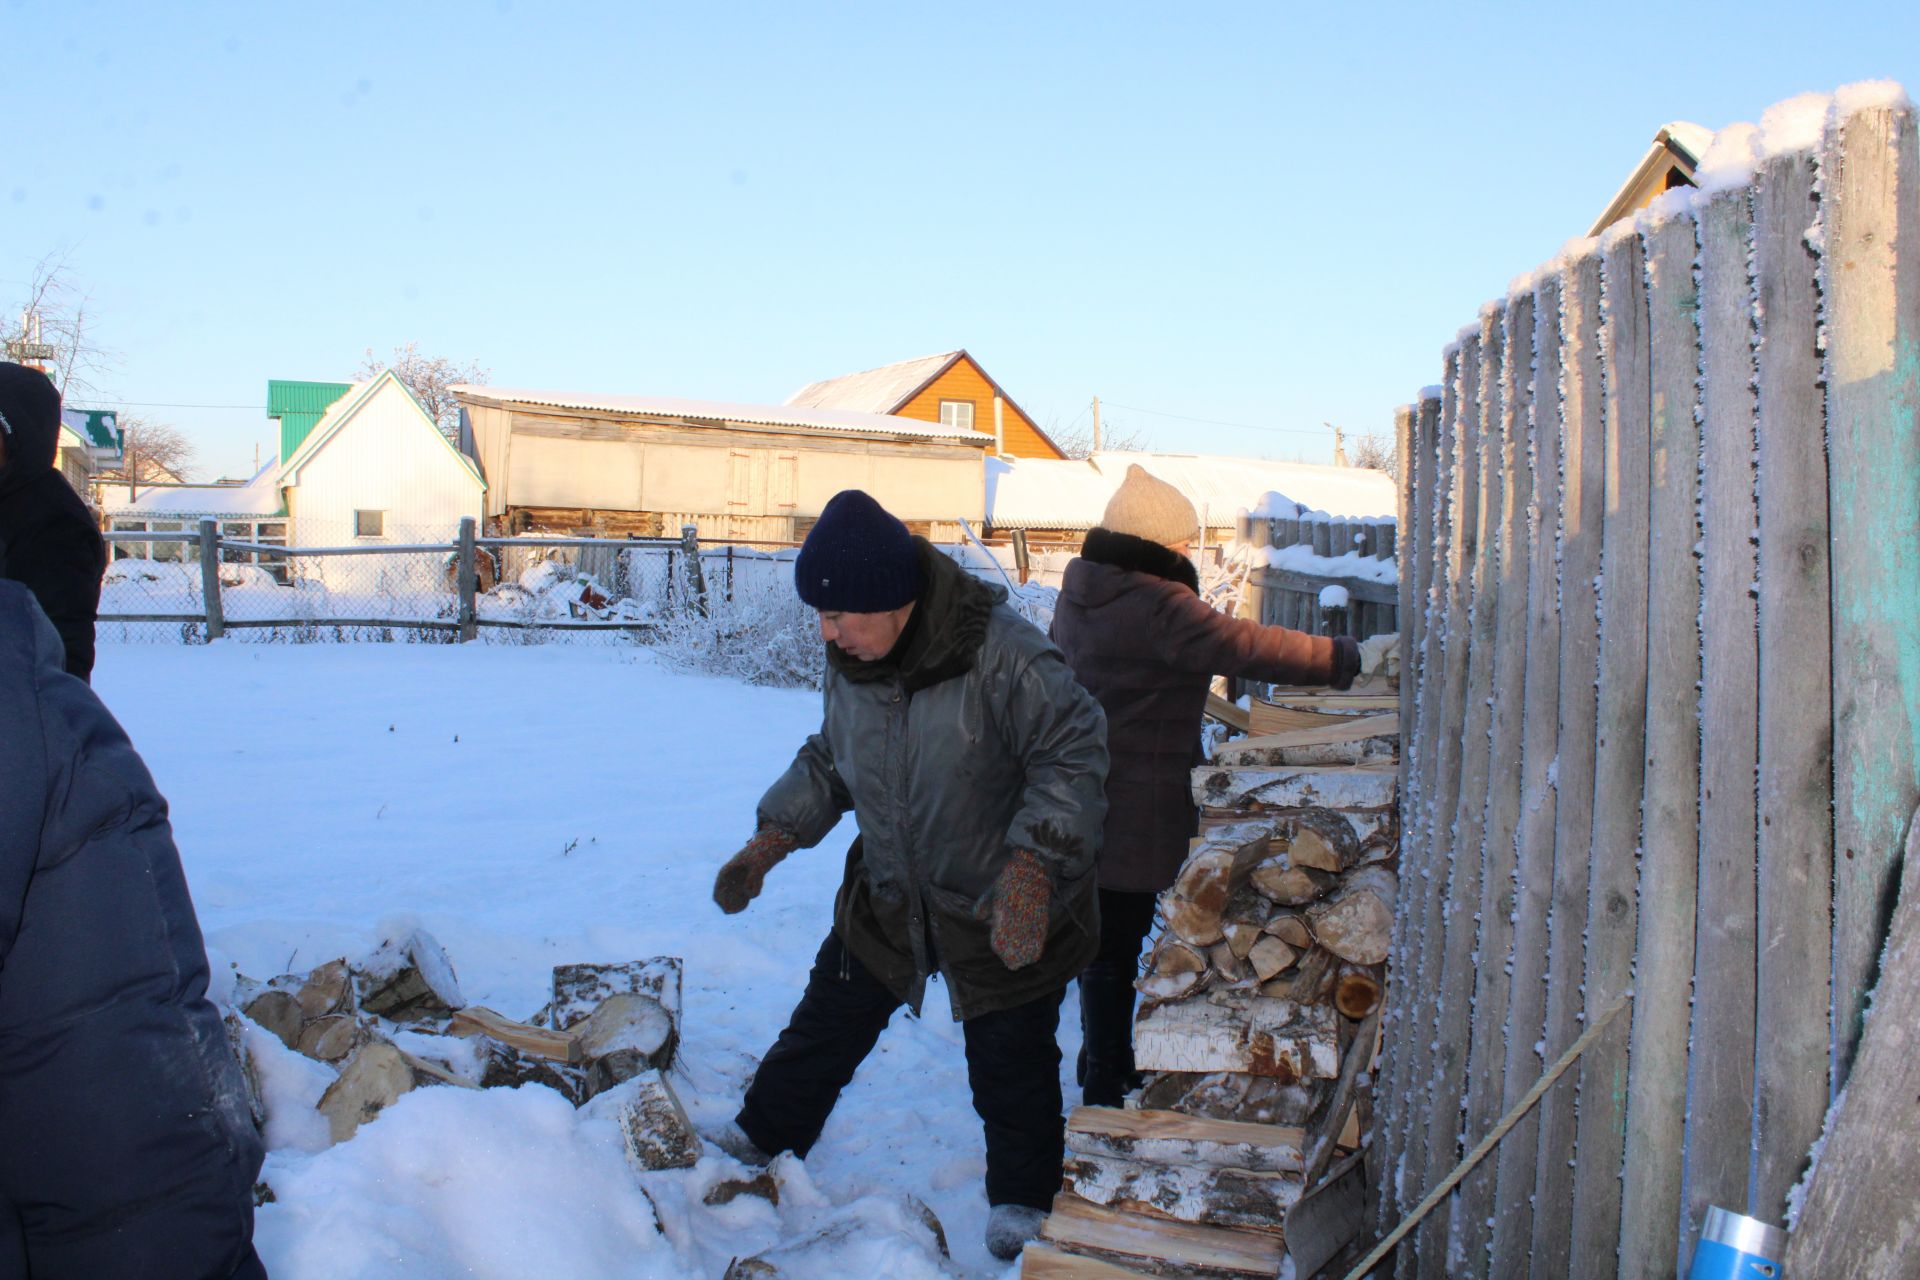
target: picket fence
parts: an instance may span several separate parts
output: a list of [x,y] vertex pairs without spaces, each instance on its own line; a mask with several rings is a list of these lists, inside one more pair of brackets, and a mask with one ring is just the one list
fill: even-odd
[[1397,1251],[1399,1276],[1659,1277],[1683,1274],[1706,1208],[1717,1205],[1780,1223],[1853,1058],[1920,776],[1920,182],[1913,109],[1900,95],[1867,89],[1838,94],[1825,124],[1797,144],[1761,146],[1747,185],[1667,195],[1636,219],[1572,250],[1490,307],[1445,355],[1445,383],[1399,414],[1403,499],[1403,873],[1370,1169],[1383,1233],[1444,1178],[1590,1024],[1631,999],[1582,1058]]

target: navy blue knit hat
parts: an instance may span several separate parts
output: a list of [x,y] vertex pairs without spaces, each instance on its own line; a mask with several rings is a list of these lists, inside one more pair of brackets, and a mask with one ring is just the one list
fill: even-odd
[[919,598],[924,585],[918,555],[908,528],[864,491],[849,488],[831,497],[803,544],[795,562],[795,586],[804,604],[824,612],[879,613],[898,609]]

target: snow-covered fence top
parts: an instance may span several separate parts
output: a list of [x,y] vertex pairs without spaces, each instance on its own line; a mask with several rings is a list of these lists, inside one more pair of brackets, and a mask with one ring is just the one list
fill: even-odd
[[1240,513],[1237,541],[1224,549],[1224,561],[1249,568],[1253,594],[1253,616],[1263,623],[1319,633],[1328,614],[1322,603],[1323,594],[1335,589],[1344,594],[1345,632],[1361,638],[1398,631],[1397,519],[1393,516],[1340,517],[1309,508],[1277,492],[1268,492],[1254,508]]
[[1920,554],[1915,550],[1920,441],[1920,161],[1913,105],[1884,83],[1794,100],[1717,136],[1699,178],[1521,280],[1445,350],[1445,381],[1401,413],[1404,774],[1404,870],[1372,1164],[1385,1230],[1433,1188],[1581,1033],[1632,988],[1633,1006],[1410,1239],[1421,1276],[1674,1276],[1713,1204],[1780,1221],[1852,1063],[1908,817],[1920,796]]

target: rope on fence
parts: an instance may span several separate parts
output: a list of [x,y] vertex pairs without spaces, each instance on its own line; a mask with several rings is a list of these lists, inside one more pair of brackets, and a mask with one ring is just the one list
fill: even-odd
[[1541,1098],[1554,1082],[1570,1068],[1632,999],[1632,990],[1621,995],[1563,1054],[1496,1125],[1415,1208],[1346,1275],[1345,1280],[1361,1280],[1461,1182]]

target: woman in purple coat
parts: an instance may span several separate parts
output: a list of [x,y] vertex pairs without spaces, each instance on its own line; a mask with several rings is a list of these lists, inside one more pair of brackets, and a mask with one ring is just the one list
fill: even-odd
[[1133,465],[1077,557],[1066,567],[1051,634],[1076,676],[1107,712],[1109,761],[1106,826],[1097,864],[1101,925],[1100,952],[1079,978],[1084,1039],[1079,1075],[1085,1104],[1117,1106],[1135,1082],[1130,1029],[1141,946],[1151,927],[1157,894],[1172,885],[1198,824],[1189,789],[1190,769],[1203,761],[1200,728],[1211,678],[1221,674],[1279,683],[1349,687],[1361,668],[1357,643],[1350,637],[1321,637],[1226,616],[1202,601],[1188,552],[1198,524],[1193,506],[1177,489]]

